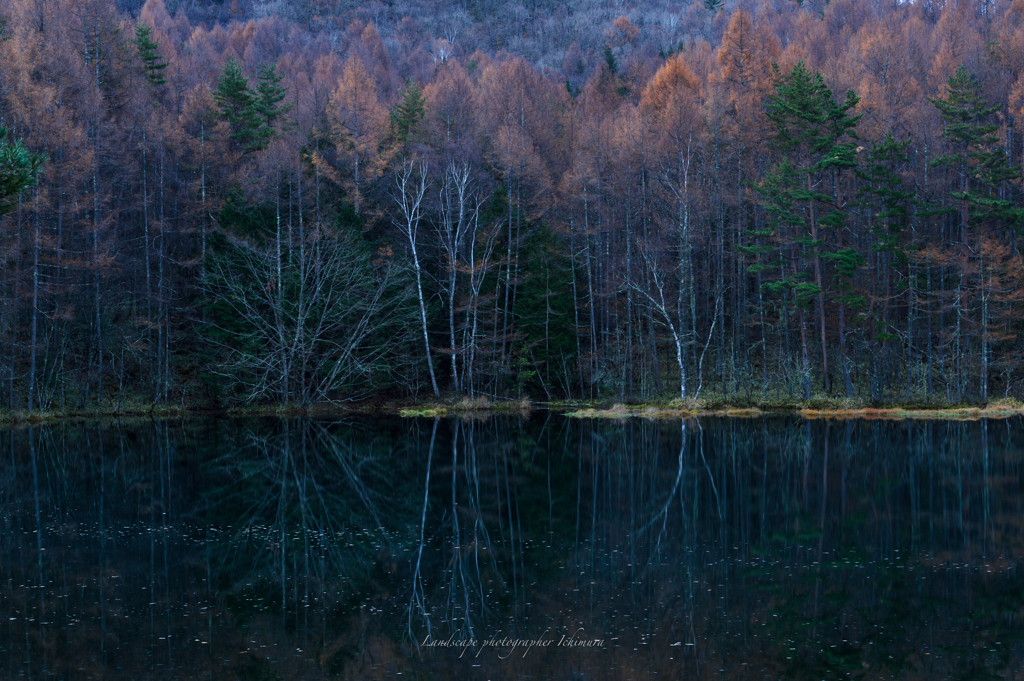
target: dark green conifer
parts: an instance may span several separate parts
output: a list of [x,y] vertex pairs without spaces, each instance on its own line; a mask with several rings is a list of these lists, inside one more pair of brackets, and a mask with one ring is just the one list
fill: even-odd
[[260,140],[258,129],[260,121],[256,113],[256,96],[242,72],[241,66],[235,58],[231,58],[226,63],[213,95],[216,102],[220,108],[221,117],[228,122],[230,130],[229,138],[244,150],[251,150],[258,147]]
[[702,0],[705,7],[713,16],[717,14],[722,8],[724,4],[724,0]]
[[11,142],[6,140],[8,130],[0,126],[0,217],[11,210],[11,202],[20,192],[36,183],[40,167],[47,159],[45,155],[30,153],[18,139]]
[[906,152],[911,140],[897,141],[891,131],[880,142],[873,144],[867,156],[867,164],[856,173],[864,182],[860,191],[860,204],[866,206],[871,212],[870,228],[878,240],[874,246],[874,251],[890,253],[899,265],[907,261],[903,236],[908,225],[915,192],[904,188],[903,180],[897,169],[909,161]]
[[152,30],[150,26],[144,23],[140,23],[136,26],[135,43],[138,55],[144,66],[144,73],[148,81],[157,87],[167,83],[162,71],[167,68],[168,64],[162,60],[158,50],[158,45],[152,38]]
[[1012,222],[1020,222],[1020,211],[1013,208],[1013,202],[999,198],[999,189],[1016,176],[1017,170],[1010,166],[1005,149],[999,144],[998,123],[992,119],[1001,106],[989,104],[982,95],[982,82],[962,65],[949,79],[947,97],[943,99],[928,99],[939,111],[945,127],[942,135],[949,145],[949,153],[934,159],[930,164],[955,169],[960,178],[960,191],[949,194],[960,202],[962,248],[967,249],[970,227],[976,221],[999,219]]
[[264,149],[268,141],[274,137],[276,130],[280,124],[280,118],[293,108],[290,103],[282,104],[287,94],[287,89],[279,84],[284,78],[276,72],[275,64],[265,64],[258,70],[257,83],[254,95],[253,106],[254,117],[258,120],[258,127],[256,133],[256,146]]
[[425,100],[419,87],[415,82],[410,82],[403,94],[401,100],[392,108],[390,117],[392,137],[400,143],[405,144],[413,141],[417,138],[420,124],[425,115]]

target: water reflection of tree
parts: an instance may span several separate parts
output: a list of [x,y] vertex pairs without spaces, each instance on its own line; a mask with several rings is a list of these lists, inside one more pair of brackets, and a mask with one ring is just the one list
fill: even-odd
[[[84,673],[107,678],[174,677],[189,669],[199,678],[317,678],[332,673],[355,678],[424,670],[446,679],[471,675],[623,679],[653,670],[683,678],[980,678],[1021,668],[1024,601],[1019,573],[1021,555],[1021,422],[810,422],[791,419],[581,422],[540,415],[529,419],[169,422],[38,427],[0,434],[0,603],[17,618],[0,622],[0,676],[71,677]],[[609,641],[602,651],[537,650],[525,658],[459,660],[455,654],[413,648],[426,632],[427,616],[434,636],[556,635],[576,628]],[[407,608],[416,587],[422,603]],[[269,650],[292,650],[268,660]]]
[[347,614],[356,604],[383,558],[393,553],[410,521],[413,504],[404,497],[395,473],[396,442],[345,422],[322,422],[303,420],[265,422],[247,430],[234,446],[222,450],[206,467],[213,483],[205,496],[210,522],[223,530],[208,546],[221,588],[238,620],[243,621],[262,611],[275,614],[287,630],[297,631],[309,638],[311,610],[322,619],[311,627],[322,638],[328,616]]
[[0,480],[6,493],[1,502],[5,521],[0,536],[0,579],[8,588],[0,599],[19,615],[0,624],[0,640],[13,654],[0,653],[8,667],[0,675],[69,678],[84,674],[107,678],[133,678],[133,671],[187,667],[199,650],[171,650],[167,640],[181,636],[190,615],[198,620],[202,606],[210,604],[206,593],[186,597],[179,585],[203,582],[198,570],[180,561],[179,533],[170,531],[170,523],[188,523],[189,491],[193,482],[189,467],[171,465],[172,440],[178,440],[185,429],[178,422],[140,424],[66,423],[1,432]]
[[[749,473],[763,451],[762,476],[726,475],[721,479],[736,489],[749,484],[752,494],[739,493],[730,503],[736,510],[728,524],[729,543],[738,548],[721,554],[742,568],[722,575],[720,583],[742,584],[745,602],[728,607],[708,601],[696,606],[731,626],[718,628],[708,620],[702,659],[736,670],[733,658],[786,678],[935,678],[935,674],[954,677],[1000,673],[1012,669],[1011,656],[1021,661],[1020,635],[1022,596],[1017,569],[1020,519],[1013,500],[1020,492],[1019,463],[1013,463],[1021,441],[1008,430],[994,457],[986,423],[841,424],[840,430],[821,423],[766,427],[760,439],[740,438]],[[719,468],[733,456],[734,441],[727,421],[713,428]],[[761,655],[734,656],[730,640],[760,638]],[[760,533],[740,542],[752,520],[761,526]]]
[[[493,569],[505,578],[504,606],[473,620],[474,631],[519,630],[523,636],[583,624],[590,633],[616,638],[618,647],[597,658],[532,655],[532,673],[583,668],[589,678],[618,678],[628,669],[674,669],[689,676],[817,678],[928,678],[1005,672],[1024,659],[1019,636],[1023,599],[1015,570],[1019,557],[1020,436],[1000,423],[1000,441],[989,432],[996,423],[836,423],[766,419],[759,422],[713,419],[672,426],[645,421],[580,423],[554,429],[556,443],[542,445],[550,436],[542,422],[443,425],[437,439],[453,444],[453,495],[435,453],[431,494],[437,561],[423,573],[434,576],[434,638],[468,629],[459,611],[470,610],[474,589],[461,586],[459,557],[468,545],[461,520],[464,505],[493,529]],[[472,430],[476,450],[499,462],[490,472],[470,466],[461,443]],[[475,500],[461,494],[478,474],[484,493]],[[530,585],[528,598],[518,598],[517,584]]]

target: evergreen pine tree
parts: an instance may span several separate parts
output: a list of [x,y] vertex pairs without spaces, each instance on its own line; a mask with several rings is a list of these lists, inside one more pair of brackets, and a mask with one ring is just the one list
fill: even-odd
[[[769,256],[797,245],[813,245],[804,237],[788,238],[805,223],[799,207],[799,198],[803,196],[802,179],[799,172],[786,157],[781,162],[769,170],[757,187],[768,217],[768,229],[750,233],[756,237],[771,238],[775,245],[759,245],[740,247],[743,252],[753,255]],[[818,292],[817,287],[804,281],[806,274],[785,272],[786,260],[779,259],[763,262],[759,265],[751,265],[750,272],[761,272],[767,280],[761,285],[764,292],[780,297],[789,291],[794,293],[793,303],[801,307],[806,307]],[[776,271],[779,275],[778,279],[773,276]]]
[[606,64],[610,73],[617,74],[618,69],[617,61],[610,45],[606,45],[604,49],[603,56]]
[[279,84],[284,78],[276,73],[275,64],[265,64],[258,70],[257,83],[253,99],[253,111],[254,117],[258,122],[255,132],[254,148],[265,148],[269,140],[273,138],[279,125],[279,119],[293,108],[291,104],[281,104],[287,93],[287,89]]
[[8,132],[6,128],[0,126],[0,216],[6,214],[11,209],[11,200],[26,188],[33,186],[36,182],[41,165],[47,160],[47,156],[30,153],[18,139],[11,142],[6,140]]
[[162,71],[169,65],[162,61],[158,49],[158,45],[152,38],[152,30],[150,26],[144,23],[139,23],[136,27],[135,44],[139,58],[143,63],[145,75],[148,81],[157,87],[167,83]]
[[258,147],[261,142],[259,132],[260,121],[256,109],[256,96],[242,72],[241,66],[235,58],[231,58],[225,65],[213,96],[220,109],[220,115],[228,122],[230,129],[229,138],[244,150],[249,151]]
[[[863,260],[855,249],[844,247],[842,237],[847,215],[842,194],[842,172],[856,168],[856,126],[860,116],[851,113],[860,100],[851,90],[842,101],[836,101],[820,73],[811,73],[801,60],[784,77],[774,65],[776,93],[767,98],[766,113],[775,128],[774,146],[802,179],[802,188],[792,190],[790,198],[801,209],[803,234],[797,225],[792,242],[801,246],[801,255],[809,259],[814,282],[802,282],[793,288],[798,301],[816,298],[824,389],[829,390],[825,297],[825,279],[821,260],[831,261],[841,282],[840,291],[849,290],[847,284]],[[846,351],[844,306],[858,302],[845,294],[839,294],[839,334],[843,373],[847,396],[853,396]],[[819,227],[829,228],[835,236],[834,246],[828,244]]]
[[895,288],[905,292],[911,285],[910,278],[894,281],[894,274],[907,265],[909,259],[905,233],[909,224],[915,191],[904,189],[904,182],[897,169],[910,162],[906,152],[911,140],[899,142],[890,131],[880,142],[873,144],[864,167],[857,170],[857,175],[862,181],[858,203],[867,209],[870,216],[868,226],[876,240],[872,245],[878,278],[876,303],[867,315],[872,328],[871,338],[874,346],[869,361],[870,392],[873,402],[882,401],[883,374],[888,358],[889,344],[901,338],[894,327],[890,310],[896,299]]
[[724,4],[724,0],[703,0],[703,3],[706,9],[713,15],[717,14],[722,8]]
[[873,216],[870,228],[878,240],[873,248],[877,252],[890,253],[898,265],[905,263],[907,258],[903,236],[910,219],[910,211],[915,192],[904,188],[903,180],[897,171],[898,167],[909,161],[906,151],[910,143],[910,139],[899,142],[890,131],[881,141],[873,145],[867,157],[867,165],[857,171],[857,175],[864,183],[860,190],[860,204],[868,208]]
[[1016,176],[1016,169],[1010,166],[1004,148],[999,144],[998,127],[992,116],[1000,109],[1000,105],[989,105],[981,93],[983,83],[962,65],[948,81],[948,96],[944,99],[928,99],[939,111],[945,127],[942,135],[950,147],[950,152],[935,159],[930,164],[954,168],[960,177],[960,191],[949,194],[960,202],[962,248],[967,250],[970,228],[975,219],[983,221],[1001,219],[1015,222],[1020,220],[1020,211],[1014,209],[1011,201],[999,199],[999,189]]
[[403,94],[402,99],[391,109],[391,133],[393,138],[402,145],[416,140],[421,121],[425,115],[425,99],[418,85],[414,82],[410,82]]

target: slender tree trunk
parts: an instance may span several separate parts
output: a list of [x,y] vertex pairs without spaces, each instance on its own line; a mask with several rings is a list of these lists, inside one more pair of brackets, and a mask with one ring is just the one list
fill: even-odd
[[810,399],[811,395],[811,391],[810,368],[808,351],[805,312],[801,307],[799,315],[800,319],[801,348],[802,362],[802,380],[804,399]]
[[579,308],[581,303],[578,292],[576,266],[576,260],[577,252],[575,242],[574,220],[570,218],[569,238],[570,256],[570,264],[572,280],[573,305],[574,323],[574,336],[576,341],[577,351],[577,362],[580,386],[580,397],[584,397],[585,391],[582,351],[580,337],[580,331]]
[[969,202],[967,196],[969,189],[969,176],[966,167],[961,167],[960,173],[961,175],[961,191],[964,196],[961,200],[961,211],[962,215],[961,222],[961,246],[963,254],[966,256],[968,249],[969,211]]
[[510,312],[510,302],[513,276],[512,269],[514,232],[513,231],[513,181],[511,169],[506,168],[508,200],[507,227],[506,262],[506,273],[504,299],[502,314],[502,327],[500,351],[500,360],[504,365],[506,356],[506,345],[508,337],[508,331]]
[[277,298],[276,305],[277,309],[276,314],[281,356],[279,358],[282,401],[287,404],[290,398],[289,371],[290,358],[288,354],[288,344],[285,334],[285,319],[283,283],[283,254],[281,214],[280,203],[280,176],[275,178],[275,223],[276,227],[275,240],[276,293]]
[[455,312],[454,308],[455,298],[455,288],[457,283],[455,271],[455,264],[453,261],[452,266],[452,273],[449,280],[449,297],[448,301],[449,317],[449,330],[451,361],[451,373],[453,387],[457,392],[460,388],[457,361],[458,354],[456,349],[457,345],[455,326]]
[[[933,315],[932,310],[928,309],[927,351],[926,384],[928,396],[932,396],[934,390],[933,381]],[[926,283],[929,296],[932,292],[932,269],[930,265],[926,268],[927,274],[927,281]]]
[[[845,395],[848,399],[853,397],[853,388],[850,373],[850,366],[847,348],[847,344],[845,320],[845,307],[840,301],[839,310],[839,330],[840,352],[845,391]],[[835,210],[839,213],[842,209],[841,174],[837,169],[833,174],[835,190]],[[844,248],[843,239],[843,228],[841,223],[837,230],[837,243],[840,250]],[[888,306],[888,290],[885,304]]]
[[[830,386],[827,351],[826,324],[824,302],[824,290],[821,270],[820,257],[816,251],[813,257],[813,267],[815,283],[819,290],[816,297],[817,307],[817,314],[819,321],[823,378],[823,386],[826,393],[830,393]],[[810,205],[811,239],[815,241],[818,239],[816,206],[812,198]],[[807,192],[812,192],[813,188],[810,174],[807,174]]]
[[589,309],[590,315],[591,366],[590,397],[593,398],[595,385],[597,380],[597,352],[596,348],[597,336],[596,307],[594,296],[593,275],[592,276],[593,262],[589,224],[589,213],[587,189],[584,184],[583,192],[584,214],[584,237],[587,248],[587,252],[585,260],[587,279]]
[[[93,216],[94,220],[93,241],[93,255],[95,274],[95,294],[94,298],[96,342],[97,348],[97,369],[96,373],[97,389],[97,404],[101,404],[103,392],[103,344],[100,289],[102,276],[99,252],[99,233],[101,226],[99,191],[99,123],[100,111],[98,107],[93,123]],[[97,90],[100,94],[100,106],[102,106],[102,96],[100,70],[100,37],[98,24],[95,30],[95,39],[96,51],[94,57],[95,83]]]
[[983,404],[988,402],[988,369],[989,333],[988,327],[989,321],[989,299],[991,291],[991,275],[990,273],[987,285],[985,279],[986,274],[983,257],[979,257],[980,282],[982,297],[981,344],[980,400]]
[[38,197],[38,187],[33,191],[35,211],[34,221],[33,256],[33,281],[30,356],[30,368],[28,382],[27,410],[33,412],[35,406],[34,399],[36,383],[37,363],[37,347],[39,304],[39,267],[40,235],[40,227]]
[[14,275],[11,322],[10,364],[9,383],[9,405],[11,410],[15,410],[16,402],[15,393],[16,371],[18,341],[18,334],[20,303],[20,286],[21,278],[23,218],[22,207],[22,193],[19,191],[17,202],[17,228],[14,258]]
[[410,239],[410,244],[412,252],[416,279],[418,301],[422,325],[422,331],[432,389],[435,396],[439,396],[439,392],[432,363],[432,357],[428,333],[427,318],[422,288],[422,280],[420,263],[418,257],[415,243],[415,239]]
[[422,214],[422,204],[426,190],[426,166],[420,166],[418,184],[414,184],[413,175],[415,168],[411,161],[405,161],[397,179],[397,187],[398,193],[395,197],[403,214],[402,230],[409,244],[413,261],[424,344],[431,384],[434,395],[439,397],[439,392],[432,362],[432,355],[429,340],[426,311],[422,287],[422,273],[417,248],[417,234]]
[[142,139],[142,191],[144,242],[144,266],[146,287],[145,292],[145,302],[146,318],[145,325],[147,344],[147,352],[149,391],[150,400],[153,400],[154,387],[155,383],[153,361],[154,349],[152,339],[152,329],[153,323],[152,304],[151,265],[150,249],[151,243],[149,225],[148,200],[148,163],[146,146],[147,142],[146,130],[144,125]]
[[[629,400],[633,399],[633,325],[633,293],[632,288],[627,287],[626,296],[626,354],[625,361],[621,363],[626,373],[625,390],[626,396]],[[628,202],[625,211],[626,267],[626,281],[632,281],[632,239],[630,213]]]
[[360,189],[360,160],[358,151],[355,152],[354,159],[354,178],[355,184],[354,201],[353,201],[355,215],[360,216],[360,200],[361,196]]
[[[917,312],[917,270],[912,261],[909,266],[909,278],[907,328],[907,369],[905,399],[909,403],[911,396],[915,362],[914,351],[914,323]],[[916,244],[916,229],[912,228],[910,245],[913,249]]]
[[843,373],[845,392],[847,398],[853,398],[853,387],[850,372],[847,348],[847,343],[845,323],[845,306],[839,305],[839,335],[841,359],[843,366]]
[[156,253],[158,261],[157,301],[158,311],[158,338],[160,342],[157,355],[158,363],[158,399],[166,404],[169,378],[166,371],[168,362],[165,350],[169,345],[167,336],[169,328],[167,321],[168,316],[165,285],[166,223],[164,205],[164,190],[165,156],[161,152],[159,181],[160,185],[160,217],[158,238],[160,243]]
[[200,188],[201,200],[201,212],[200,219],[201,241],[200,260],[201,276],[205,281],[205,262],[207,243],[207,224],[208,210],[206,206],[206,181],[205,148],[205,119],[201,119],[200,151],[201,163],[201,184]]

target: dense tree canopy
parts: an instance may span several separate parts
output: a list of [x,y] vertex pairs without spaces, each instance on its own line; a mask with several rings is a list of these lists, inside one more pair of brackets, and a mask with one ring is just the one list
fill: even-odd
[[150,402],[310,401],[440,392],[501,397],[649,399],[714,395],[730,401],[821,395],[886,400],[982,401],[1024,393],[1021,157],[1024,152],[1024,0],[976,3],[766,2],[629,3],[614,11],[582,1],[530,8],[483,2],[443,11],[409,0],[388,5],[301,0],[254,3],[86,0],[0,0],[0,121],[10,132],[0,143],[3,268],[0,272],[0,404],[14,409]]

